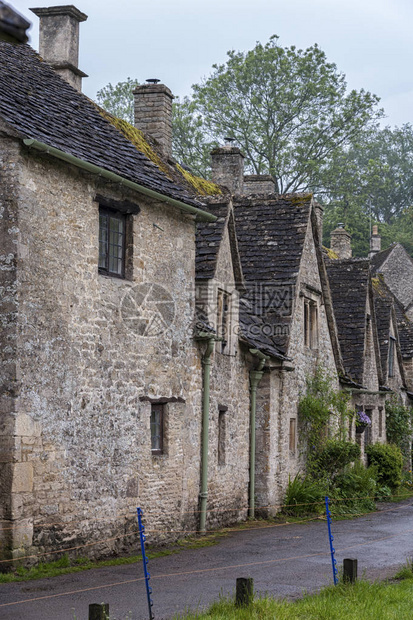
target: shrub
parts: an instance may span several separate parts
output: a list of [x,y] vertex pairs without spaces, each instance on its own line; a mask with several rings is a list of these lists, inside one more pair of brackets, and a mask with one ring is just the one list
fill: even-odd
[[330,477],[333,477],[351,463],[360,458],[361,453],[359,445],[345,440],[330,439],[326,441],[324,447],[313,461],[312,465],[313,471],[315,475],[325,474]]
[[369,464],[376,466],[377,470],[377,480],[380,485],[387,486],[393,490],[399,487],[402,479],[401,474],[402,474],[403,458],[400,448],[391,444],[381,444],[377,443],[372,445],[367,446],[366,451]]
[[334,498],[341,500],[334,504],[334,508],[333,512],[336,514],[343,514],[360,511],[373,510],[375,506],[374,499],[376,492],[377,484],[376,480],[377,476],[377,469],[374,465],[367,468],[358,460],[353,467],[347,467],[345,471],[337,476],[332,491]]
[[412,431],[412,409],[404,406],[395,396],[386,402],[386,434],[388,442],[397,446],[401,449],[405,457],[409,457],[410,445],[410,439]]
[[283,510],[284,513],[297,516],[319,511],[322,505],[322,501],[325,493],[325,490],[321,484],[312,480],[309,476],[304,477],[298,473],[293,480],[289,479],[287,490],[284,502],[285,506]]

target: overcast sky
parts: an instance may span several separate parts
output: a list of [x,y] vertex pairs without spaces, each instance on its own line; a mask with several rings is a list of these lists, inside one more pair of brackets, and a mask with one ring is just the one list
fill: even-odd
[[[191,86],[210,74],[214,63],[224,63],[229,49],[246,51],[253,48],[258,40],[264,44],[272,34],[280,35],[280,45],[306,48],[316,43],[346,76],[349,89],[366,89],[378,95],[387,115],[386,124],[397,125],[413,121],[413,46],[412,39],[413,17],[413,0],[220,0],[137,0],[76,0],[75,6],[88,15],[88,20],[80,25],[80,53],[79,68],[90,76],[83,80],[83,91],[93,99],[97,91],[109,82],[113,84],[131,77],[143,82],[148,78],[158,78],[170,87],[173,93],[180,96],[190,94]],[[31,21],[30,44],[38,50],[38,19],[28,7],[52,6],[59,3],[31,0],[6,0]]]

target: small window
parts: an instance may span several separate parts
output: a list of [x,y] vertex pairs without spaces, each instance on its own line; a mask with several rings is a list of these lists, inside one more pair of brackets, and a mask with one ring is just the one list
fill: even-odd
[[381,438],[383,434],[383,407],[379,407],[379,437]]
[[99,207],[99,272],[103,274],[123,278],[125,275],[125,246],[126,216],[120,212],[102,207]]
[[395,338],[391,337],[390,338],[389,343],[389,347],[388,376],[390,377],[394,377],[395,375],[395,367],[394,363],[395,351],[395,346],[396,342]]
[[304,299],[304,342],[306,346],[312,349],[316,349],[318,346],[318,311],[317,302],[309,299]]
[[151,417],[150,421],[151,441],[151,450],[153,455],[162,454],[164,453],[164,411],[165,405],[158,403],[151,403]]
[[296,419],[294,418],[290,418],[289,440],[289,448],[290,452],[295,453],[296,449]]
[[221,406],[220,405],[218,415],[218,465],[225,465],[226,447],[226,415],[227,407]]
[[229,353],[230,324],[230,302],[231,298],[230,294],[222,290],[218,290],[217,305],[217,334],[220,339],[219,345],[221,353]]

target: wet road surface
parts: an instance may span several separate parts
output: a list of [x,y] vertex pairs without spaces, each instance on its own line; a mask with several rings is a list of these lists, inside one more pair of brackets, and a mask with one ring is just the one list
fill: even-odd
[[[178,554],[150,560],[149,565],[154,605],[153,609],[156,620],[173,618],[174,613],[205,608],[221,595],[233,595],[236,577],[254,577],[254,592],[281,597],[295,598],[304,593],[332,583],[332,572],[326,521],[290,524],[236,531],[221,539],[215,546],[183,551]],[[146,620],[148,614],[142,564],[108,567],[47,579],[0,585],[0,619],[9,620],[87,620],[89,603],[109,602],[111,619]],[[399,504],[385,504],[381,511],[349,521],[334,521],[332,526],[337,563],[340,568],[345,557],[357,558],[359,574],[371,579],[383,578],[393,575],[408,557],[413,557],[413,501],[407,500]]]

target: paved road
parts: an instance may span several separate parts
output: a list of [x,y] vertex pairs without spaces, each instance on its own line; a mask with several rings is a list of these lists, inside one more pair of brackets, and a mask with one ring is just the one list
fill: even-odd
[[[216,546],[184,551],[178,554],[150,560],[151,584],[153,588],[154,613],[157,620],[171,618],[174,613],[203,608],[223,594],[233,594],[236,577],[247,576],[253,577],[256,591],[280,597],[296,598],[305,590],[310,591],[331,583],[332,578],[326,522],[318,521],[306,523],[238,531],[222,539]],[[148,616],[141,564],[102,568],[76,574],[35,581],[0,585],[0,619],[9,620],[87,620],[89,602],[109,602],[112,619],[145,620]],[[393,575],[408,557],[413,557],[413,501],[408,500],[399,504],[385,505],[383,511],[349,521],[333,522],[337,562],[340,567],[345,557],[358,557],[359,573],[373,579]],[[3,605],[18,601],[15,605]]]

